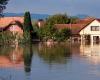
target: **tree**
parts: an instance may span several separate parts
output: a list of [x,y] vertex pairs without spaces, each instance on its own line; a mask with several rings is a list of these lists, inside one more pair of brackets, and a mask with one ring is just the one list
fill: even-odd
[[71,30],[66,28],[64,28],[64,29],[56,31],[54,35],[55,40],[58,41],[64,41],[70,38],[71,34]]
[[40,39],[46,40],[45,41],[49,39],[53,39],[53,36],[57,29],[56,28],[51,26],[52,25],[47,25],[49,26],[45,26],[39,29],[39,35]]
[[35,33],[32,25],[30,12],[25,12],[24,19],[24,27],[23,25],[24,34],[26,33],[30,33],[29,34],[31,40],[37,35]]
[[72,23],[73,24],[77,23],[78,19],[77,17],[70,17],[69,19],[69,23]]
[[39,32],[39,37],[44,40],[47,41],[48,39],[52,39],[58,41],[63,41],[69,39],[71,35],[71,30],[69,29],[64,29],[60,30],[56,29],[55,24],[65,24],[76,23],[78,19],[79,18],[74,17],[70,17],[65,14],[55,14],[57,15],[50,16],[50,17],[46,19],[46,24],[41,28],[40,28],[38,32]]
[[9,0],[0,0],[0,17],[1,17],[4,9],[6,9],[6,4],[7,4]]
[[65,40],[69,39],[72,34],[71,30],[67,28],[65,28],[61,30],[61,35],[63,36],[64,40]]
[[57,14],[52,16],[51,15],[48,19],[47,17],[46,24],[47,25],[51,25],[51,26],[55,24],[65,24],[69,22],[69,17],[65,14]]
[[31,32],[33,32],[33,27],[31,21],[31,19],[30,12],[25,12],[24,17],[24,28],[23,26],[24,31]]

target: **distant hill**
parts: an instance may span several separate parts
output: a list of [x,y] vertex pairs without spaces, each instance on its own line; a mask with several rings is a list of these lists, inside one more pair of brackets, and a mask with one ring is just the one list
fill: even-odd
[[81,19],[83,19],[90,16],[83,14],[79,14],[74,17],[77,17]]
[[[31,16],[32,20],[45,19],[49,17],[51,15],[45,14],[36,14],[32,13]],[[8,17],[13,16],[24,16],[24,13],[4,13],[4,16]],[[79,14],[72,17],[77,17],[81,19],[88,17],[88,15],[83,14]]]
[[[47,14],[33,14],[35,13],[31,14],[31,18],[34,20],[43,19],[48,18],[50,16]],[[4,13],[4,16],[8,17],[13,16],[11,17],[16,16],[24,16],[24,13]]]

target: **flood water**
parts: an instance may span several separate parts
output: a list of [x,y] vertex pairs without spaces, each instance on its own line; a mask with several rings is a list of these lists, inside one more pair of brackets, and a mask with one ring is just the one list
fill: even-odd
[[1,46],[0,49],[0,80],[99,80],[100,78],[100,45],[98,44],[90,45],[84,44],[86,45],[82,45],[75,43],[77,44],[70,44],[64,43],[52,45],[47,45],[39,43],[37,44],[28,45],[12,46]]

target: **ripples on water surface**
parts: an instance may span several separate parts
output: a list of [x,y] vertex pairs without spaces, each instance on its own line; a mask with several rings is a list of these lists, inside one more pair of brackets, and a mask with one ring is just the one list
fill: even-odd
[[63,43],[65,44],[58,44],[50,46],[49,44],[49,46],[42,44],[35,44],[31,45],[19,46],[14,47],[12,46],[0,47],[0,80],[99,80],[100,78],[100,45],[87,45],[71,44],[67,44]]

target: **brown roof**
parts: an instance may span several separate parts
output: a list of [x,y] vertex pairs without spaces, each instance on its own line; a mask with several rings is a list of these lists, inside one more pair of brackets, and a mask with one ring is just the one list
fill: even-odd
[[0,29],[2,26],[2,28],[9,25],[10,24],[15,21],[19,21],[19,22],[23,23],[24,19],[24,17],[2,17],[4,18],[0,18]]
[[81,29],[86,25],[84,24],[55,24],[56,28],[58,29],[62,29],[67,28],[71,29],[72,33],[73,34],[77,35]]
[[76,22],[79,24],[88,24],[94,20],[96,19],[94,18],[90,18],[88,17],[84,19],[80,19]]
[[[88,25],[93,21],[96,19],[93,18],[84,18],[86,19],[82,19],[78,20],[76,24],[55,24],[55,27],[58,29],[62,29],[67,28],[71,29],[72,33],[72,34],[77,35],[78,35],[80,31]],[[100,21],[100,19],[98,19],[96,20]]]

